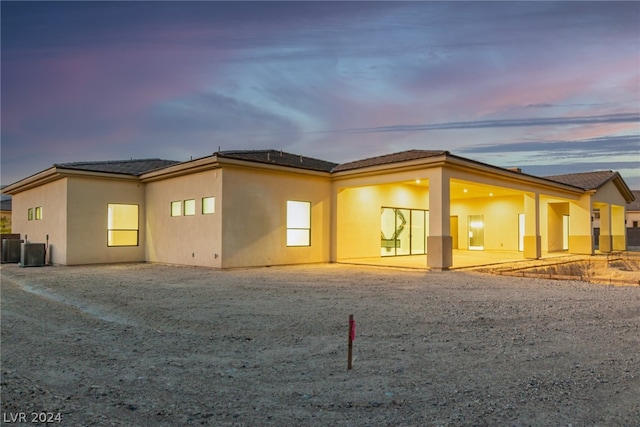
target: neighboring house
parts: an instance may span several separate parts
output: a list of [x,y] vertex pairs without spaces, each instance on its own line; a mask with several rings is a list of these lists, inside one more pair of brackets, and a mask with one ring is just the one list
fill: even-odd
[[11,217],[12,219],[12,201],[10,197],[6,199],[0,200],[0,234],[11,234],[12,232]]
[[640,249],[640,190],[634,190],[631,192],[635,195],[635,200],[627,205],[627,215],[626,220],[628,247],[632,248],[636,250]]
[[598,239],[601,252],[626,249],[625,206],[635,198],[619,174],[611,171],[542,178],[460,157],[445,151],[412,150],[342,164],[338,164],[275,150],[219,151],[210,156],[181,163],[158,159],[60,164],[5,187],[5,193],[13,195],[14,231],[28,236],[30,242],[49,242],[53,264],[77,264],[144,261],[223,268],[341,261],[409,255],[426,255],[425,263],[434,270],[455,267],[457,256],[471,257],[477,251],[520,251],[523,258],[538,259],[552,252],[565,251],[578,254],[595,253],[591,211],[598,207],[607,222]]
[[635,200],[627,205],[627,213],[626,228],[640,228],[640,190],[632,190]]

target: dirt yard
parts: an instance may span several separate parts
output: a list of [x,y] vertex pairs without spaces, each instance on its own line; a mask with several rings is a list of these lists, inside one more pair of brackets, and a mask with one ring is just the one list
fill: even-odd
[[[138,264],[105,266],[24,268],[3,264],[1,304],[2,418],[6,423],[24,414],[27,422],[48,417],[66,426],[173,426],[186,425],[247,426],[640,426],[640,287],[599,285],[580,282],[509,277],[467,272],[424,272],[338,265],[322,265],[217,271],[201,268]],[[348,314],[353,314],[357,323],[353,370],[347,370]]]

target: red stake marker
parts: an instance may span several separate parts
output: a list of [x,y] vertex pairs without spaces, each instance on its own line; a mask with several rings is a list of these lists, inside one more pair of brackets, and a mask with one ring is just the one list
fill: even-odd
[[356,330],[356,323],[352,314],[349,317],[349,323],[348,346],[348,370],[352,369],[353,353],[353,341],[355,340]]

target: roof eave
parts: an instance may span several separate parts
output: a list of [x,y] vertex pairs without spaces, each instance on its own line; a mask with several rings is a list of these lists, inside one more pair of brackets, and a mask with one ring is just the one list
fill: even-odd
[[387,163],[337,171],[330,173],[335,179],[348,178],[356,176],[366,176],[388,171],[408,171],[423,168],[421,167],[427,166],[432,167],[444,164],[446,160],[446,154],[440,155]]
[[632,191],[631,191],[622,177],[617,171],[613,176],[610,180],[612,180],[617,188],[625,199],[627,203],[631,203],[635,200],[635,196]]
[[260,162],[261,161],[247,160],[220,156],[222,157],[218,157],[218,164],[221,166],[226,165],[254,169],[261,169],[291,173],[301,174],[325,177],[331,177],[331,172],[327,171],[284,165]]
[[208,156],[199,158],[179,163],[156,169],[143,173],[139,177],[142,182],[148,182],[170,178],[217,168],[219,167],[218,162],[218,158],[215,154]]
[[556,189],[561,189],[576,194],[582,194],[586,191],[582,188],[540,177],[507,169],[481,162],[450,154],[447,159],[448,164],[457,165],[460,167],[469,168],[494,176],[499,175],[508,179],[518,181],[525,181],[548,187],[552,187]]
[[14,196],[16,194],[46,183],[51,182],[60,178],[60,174],[55,166],[47,169],[8,185],[2,189],[2,193]]

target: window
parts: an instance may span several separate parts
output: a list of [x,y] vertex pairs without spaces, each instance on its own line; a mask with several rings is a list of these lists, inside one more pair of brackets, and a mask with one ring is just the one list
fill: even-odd
[[34,210],[33,208],[29,208],[28,211],[28,220],[30,221],[34,219]]
[[202,199],[202,214],[211,214],[215,213],[215,197],[206,197]]
[[195,215],[195,199],[184,200],[184,215],[187,216],[191,216]]
[[311,211],[311,202],[295,201],[287,201],[287,246],[310,246]]
[[42,218],[43,211],[42,207],[36,207],[35,210],[35,219],[37,220],[41,220]]
[[174,201],[172,202],[171,203],[171,216],[181,216],[182,214],[182,202],[180,201]]
[[639,221],[638,223],[638,221],[634,221],[632,222],[633,228],[638,228]]
[[108,237],[107,242],[108,246],[138,246],[139,239],[138,232],[138,205],[120,204],[108,204]]

